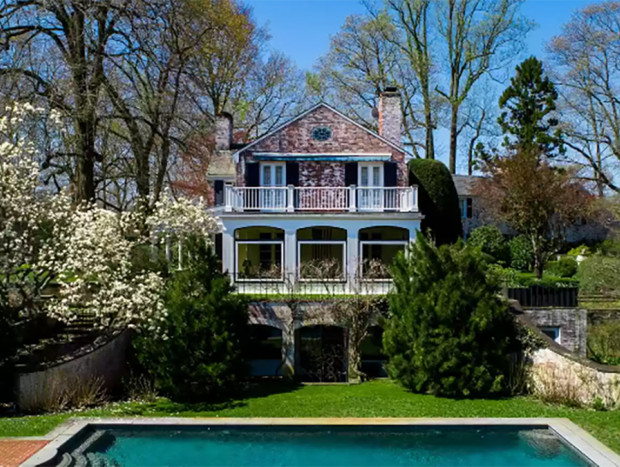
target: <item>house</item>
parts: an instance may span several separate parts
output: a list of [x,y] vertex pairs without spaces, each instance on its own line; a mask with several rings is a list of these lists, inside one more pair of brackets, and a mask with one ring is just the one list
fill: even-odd
[[[483,225],[491,223],[495,224],[505,236],[512,237],[517,233],[507,225],[503,223],[494,222],[483,214],[483,200],[479,191],[475,189],[476,184],[482,177],[456,174],[452,176],[458,196],[463,228],[463,238],[468,238],[472,231]],[[604,209],[600,209],[589,213],[565,231],[567,244],[574,244],[599,242],[609,237],[617,226],[611,214]],[[589,196],[585,192],[583,196]]]
[[321,293],[329,283],[329,293],[386,292],[387,268],[396,254],[415,238],[422,218],[417,205],[417,188],[410,185],[405,159],[406,153],[400,144],[402,122],[399,93],[393,88],[381,94],[378,112],[379,133],[372,132],[325,103],[321,103],[292,119],[270,133],[233,152],[231,148],[232,119],[227,115],[219,118],[216,127],[216,145],[220,153],[218,170],[226,166],[220,155],[229,155],[234,165],[234,182],[230,172],[212,175],[217,210],[223,229],[219,249],[224,270],[228,272],[239,291],[250,293],[287,293],[292,289],[300,293]]
[[[423,217],[418,208],[417,186],[410,186],[405,151],[401,145],[402,120],[400,95],[394,87],[381,94],[378,109],[378,133],[369,130],[325,103],[319,103],[268,134],[240,148],[232,147],[232,120],[228,114],[218,117],[216,128],[217,163],[209,175],[213,187],[216,211],[223,229],[216,240],[216,249],[238,292],[266,298],[252,302],[250,308],[253,353],[252,372],[256,375],[297,374],[308,381],[342,381],[347,379],[347,330],[320,311],[328,305],[306,299],[304,311],[281,297],[294,295],[310,297],[349,294],[379,294],[387,292],[391,285],[388,268],[395,256],[416,238]],[[362,365],[369,374],[382,374],[381,329],[373,325],[363,346]]]

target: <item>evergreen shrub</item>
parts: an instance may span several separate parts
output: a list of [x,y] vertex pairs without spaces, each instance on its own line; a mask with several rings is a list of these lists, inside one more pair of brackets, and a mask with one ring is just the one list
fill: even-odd
[[214,253],[205,244],[204,239],[193,239],[187,245],[188,259],[182,270],[173,273],[167,286],[165,301],[168,314],[162,328],[162,337],[144,334],[138,335],[134,342],[137,359],[145,372],[153,379],[159,392],[175,400],[200,401],[210,398],[221,398],[233,391],[248,373],[246,348],[247,336],[248,309],[246,300],[235,294],[227,276],[221,273]]
[[451,397],[478,397],[497,396],[509,392],[509,376],[513,368],[511,357],[519,354],[520,349],[515,322],[505,302],[500,298],[498,285],[487,272],[487,264],[478,249],[461,243],[438,247],[420,235],[407,254],[398,256],[393,266],[394,292],[389,295],[390,316],[387,320],[383,340],[385,352],[389,359],[388,373],[411,391]]
[[572,277],[577,273],[578,267],[577,262],[574,257],[564,257],[556,261],[551,261],[547,263],[546,267],[546,271],[551,275],[560,277],[564,278],[568,278]]
[[462,235],[461,215],[458,197],[451,174],[446,166],[437,160],[425,159],[414,159],[408,163],[410,183],[417,185],[419,190],[418,197],[419,208],[425,217],[422,221],[421,226],[423,232],[431,236],[438,245],[456,242]]
[[510,251],[509,246],[500,230],[496,226],[490,225],[484,225],[473,230],[466,242],[472,246],[480,248],[483,253],[489,255],[495,263],[508,264],[510,260]]
[[523,235],[519,235],[510,240],[509,244],[510,254],[510,261],[511,267],[520,271],[531,271],[534,263],[534,254],[532,245],[528,238]]

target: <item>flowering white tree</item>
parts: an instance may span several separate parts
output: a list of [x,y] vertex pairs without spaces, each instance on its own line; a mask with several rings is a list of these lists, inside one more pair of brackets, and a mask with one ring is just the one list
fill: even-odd
[[[165,195],[145,221],[138,213],[114,213],[93,205],[73,206],[69,197],[65,193],[53,194],[40,189],[37,148],[13,132],[29,112],[42,112],[36,108],[17,106],[8,116],[0,119],[0,242],[0,315],[10,313],[23,315],[33,311],[33,303],[37,303],[36,311],[43,312],[67,323],[88,312],[95,326],[101,328],[122,328],[130,325],[154,332],[165,315],[161,294],[164,288],[164,280],[158,272],[139,265],[134,259],[136,250],[150,243],[137,226],[146,224],[155,235],[172,233],[180,237],[190,234],[208,235],[215,231],[217,223],[202,203],[193,203],[187,200],[175,201]],[[41,291],[47,287],[53,297],[42,301]]]

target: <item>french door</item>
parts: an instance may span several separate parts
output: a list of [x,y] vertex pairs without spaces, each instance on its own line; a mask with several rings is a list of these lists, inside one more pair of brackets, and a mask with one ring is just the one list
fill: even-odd
[[285,209],[287,204],[286,201],[286,191],[285,187],[286,179],[286,167],[284,163],[262,163],[260,169],[261,201],[261,208],[266,209]]
[[359,209],[364,210],[383,210],[384,198],[383,182],[384,181],[383,164],[359,164],[359,183],[360,187],[358,194]]

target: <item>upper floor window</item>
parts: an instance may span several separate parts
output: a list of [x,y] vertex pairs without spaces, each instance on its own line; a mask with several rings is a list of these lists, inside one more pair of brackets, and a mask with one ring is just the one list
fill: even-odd
[[359,164],[359,187],[382,187],[384,184],[384,173],[383,175],[384,165],[381,163],[376,163],[372,164]]
[[331,138],[332,134],[332,130],[329,127],[325,126],[318,126],[320,127],[315,127],[312,131],[312,138],[318,141],[326,141]]
[[264,187],[277,186],[285,186],[286,182],[286,165],[283,163],[261,163],[260,178],[260,185]]

